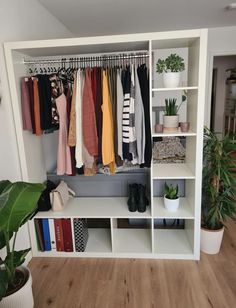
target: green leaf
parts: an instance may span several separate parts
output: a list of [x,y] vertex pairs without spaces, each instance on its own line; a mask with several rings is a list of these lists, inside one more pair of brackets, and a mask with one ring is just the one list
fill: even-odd
[[1,300],[5,295],[8,287],[8,277],[6,269],[0,269],[0,302]]
[[[4,232],[2,231],[0,231],[0,249],[4,248],[6,245],[6,240],[4,234]],[[13,232],[9,233],[9,240],[12,238],[13,234]]]
[[4,181],[0,181],[0,196],[2,192],[7,189],[7,186],[8,188],[11,184],[11,182],[7,180],[2,180]]
[[22,223],[29,214],[34,212],[36,208],[37,202],[44,188],[44,184],[33,184],[22,182],[16,182],[7,187],[0,196],[0,230],[11,233],[13,232],[17,232]]
[[27,255],[31,249],[29,248],[24,250],[11,252],[11,254],[6,257],[5,262],[6,263],[8,267],[10,267],[9,263],[11,262],[11,257],[13,253],[13,265],[15,268],[21,265],[25,262],[25,259]]

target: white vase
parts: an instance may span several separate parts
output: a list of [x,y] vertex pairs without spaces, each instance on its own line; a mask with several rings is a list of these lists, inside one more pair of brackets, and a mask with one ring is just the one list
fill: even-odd
[[219,253],[222,241],[224,230],[224,228],[217,230],[211,230],[203,228],[201,228],[201,251],[208,254],[215,254]]
[[32,277],[30,272],[28,268],[21,266],[20,269],[21,270],[28,276],[28,279],[24,286],[14,293],[9,295],[8,296],[3,298],[0,302],[0,308],[33,308],[34,306],[34,302],[32,288]]
[[163,83],[165,88],[175,88],[179,86],[180,80],[180,72],[168,72],[163,74]]
[[164,129],[170,131],[174,131],[178,130],[179,122],[179,115],[175,115],[171,116],[164,115],[163,120],[164,125]]
[[170,212],[176,212],[178,210],[179,206],[179,198],[175,199],[169,199],[165,197],[167,196],[164,196],[164,204],[166,209]]

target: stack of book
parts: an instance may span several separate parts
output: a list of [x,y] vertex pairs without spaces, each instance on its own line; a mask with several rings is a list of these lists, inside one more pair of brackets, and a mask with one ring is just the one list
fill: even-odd
[[34,219],[35,225],[36,233],[38,248],[41,251],[53,251],[53,250],[57,251],[72,252],[74,251],[72,235],[71,220],[70,218],[66,219],[67,218],[57,219],[46,219],[48,218],[38,219]]

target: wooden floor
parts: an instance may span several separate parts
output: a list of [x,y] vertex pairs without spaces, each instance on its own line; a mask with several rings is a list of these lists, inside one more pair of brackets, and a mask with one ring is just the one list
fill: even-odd
[[236,308],[236,225],[230,224],[225,233],[221,253],[213,256],[202,254],[200,262],[190,261],[150,260],[124,259],[86,259],[34,258],[30,263],[33,279],[33,287],[35,302],[35,308],[45,308],[49,307],[62,308],[121,308],[125,307],[136,308],[147,308],[151,307],[166,308],[213,308]]

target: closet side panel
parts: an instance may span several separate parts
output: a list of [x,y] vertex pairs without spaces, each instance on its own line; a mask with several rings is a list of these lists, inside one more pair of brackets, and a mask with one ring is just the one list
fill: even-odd
[[11,84],[13,96],[16,92],[16,100],[12,96],[12,106],[14,110],[14,117],[17,117],[16,129],[17,133],[18,143],[18,147],[20,151],[25,152],[20,154],[20,159],[21,163],[25,164],[26,171],[23,174],[23,180],[33,182],[41,182],[46,179],[46,175],[44,159],[43,151],[42,146],[42,141],[41,137],[35,136],[31,132],[23,130],[22,122],[21,99],[21,91],[20,82],[22,77],[27,75],[26,68],[22,63],[23,55],[17,52],[13,52],[12,57],[13,57],[14,69],[15,87],[13,79],[8,81],[13,84]]

